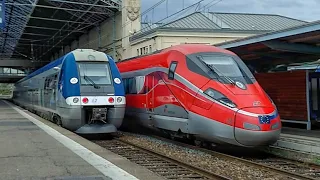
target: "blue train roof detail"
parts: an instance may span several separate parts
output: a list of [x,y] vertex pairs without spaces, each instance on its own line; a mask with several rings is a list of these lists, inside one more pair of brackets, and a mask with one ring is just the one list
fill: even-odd
[[[73,54],[73,52],[71,52],[46,65],[33,72],[24,78],[17,82],[18,83],[24,82],[25,81],[33,77],[51,69],[62,64],[64,60],[68,61],[69,63],[67,63],[71,68],[69,69],[68,78],[74,77],[78,76],[76,71],[77,69],[74,64],[76,60]],[[117,67],[115,62],[112,57],[104,53],[109,62],[110,67],[113,80],[116,78],[120,79],[120,84],[114,83],[115,93],[116,96],[125,96],[125,93],[121,76],[118,68]],[[73,92],[68,92],[64,91],[62,96],[66,97],[80,95],[80,92],[77,91]],[[66,70],[65,67],[61,67],[61,71],[62,69]],[[74,68],[74,71],[71,69]],[[70,62],[69,61],[73,61],[71,62]]]
[[64,58],[70,54],[71,53],[69,53],[65,55],[52,62],[51,62],[48,64],[38,69],[30,74],[24,78],[18,81],[17,83],[20,83],[29,79],[50,69],[59,65],[62,64]]
[[70,81],[70,79],[75,78],[79,79],[79,76],[76,62],[74,54],[70,54],[70,55],[65,57],[65,59],[61,68],[61,71],[63,76],[62,80],[60,77],[58,84],[59,85],[60,83],[59,90],[60,92],[62,89],[62,95],[65,99],[66,98],[74,96],[80,96],[80,87],[79,80],[77,84],[72,84]]

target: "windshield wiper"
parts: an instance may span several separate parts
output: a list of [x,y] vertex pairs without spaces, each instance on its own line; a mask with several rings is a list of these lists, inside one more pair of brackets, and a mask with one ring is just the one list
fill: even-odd
[[211,68],[214,68],[216,72],[217,71],[218,72],[217,75],[218,73],[222,75],[218,75],[224,77],[226,80],[227,78],[227,82],[228,80],[231,84],[235,85],[234,79],[233,81],[230,77],[229,77],[222,74],[221,71],[220,71],[215,67],[213,66],[215,65],[207,65]]
[[84,78],[85,80],[90,82],[93,87],[94,85],[94,88],[98,89],[101,87],[97,85],[92,79],[85,75],[84,74]]
[[234,79],[233,81],[230,77],[223,75],[224,74],[215,67],[213,66],[215,65],[210,65],[204,62],[202,57],[201,56],[197,56],[197,58],[199,58],[203,63],[204,64],[212,71],[216,74],[217,74],[217,76],[225,78],[230,83],[233,85],[235,85]]

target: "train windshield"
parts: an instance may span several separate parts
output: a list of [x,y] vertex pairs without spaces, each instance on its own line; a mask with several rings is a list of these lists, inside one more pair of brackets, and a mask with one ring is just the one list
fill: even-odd
[[240,58],[231,56],[223,55],[209,54],[205,54],[207,55],[198,55],[197,57],[211,70],[207,73],[209,73],[217,78],[222,79],[223,82],[228,83],[234,83],[234,81],[238,81],[245,82],[249,84],[253,83],[255,80],[254,76]]
[[110,85],[111,83],[111,75],[109,65],[107,62],[94,62],[96,63],[90,62],[79,62],[78,64],[79,72],[81,79],[80,78],[81,85],[91,85],[95,87],[95,88],[100,86],[103,85]]

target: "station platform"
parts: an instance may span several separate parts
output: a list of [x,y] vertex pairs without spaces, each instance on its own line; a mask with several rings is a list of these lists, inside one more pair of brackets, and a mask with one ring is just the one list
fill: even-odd
[[315,164],[320,165],[320,130],[307,130],[295,128],[282,127],[282,132],[278,141],[274,144],[267,148],[267,151],[277,155],[292,159]]
[[120,180],[149,179],[158,180],[162,179],[146,169],[133,163],[128,160],[109,151],[71,132],[18,107],[9,102],[4,100],[0,100],[0,175],[1,179],[12,180],[10,179],[19,180],[21,179],[26,180],[50,179],[55,180],[97,180],[122,179]]

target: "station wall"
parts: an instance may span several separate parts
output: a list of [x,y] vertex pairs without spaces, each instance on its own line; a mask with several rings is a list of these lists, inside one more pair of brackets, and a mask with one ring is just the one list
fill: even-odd
[[264,73],[254,74],[257,80],[261,86],[271,98],[277,106],[281,119],[289,120],[304,121],[308,121],[308,112],[306,92],[307,87],[306,75],[307,75],[306,71],[293,71],[291,72]]
[[179,32],[157,32],[152,34],[147,38],[144,37],[131,42],[130,46],[132,47],[131,57],[134,56],[146,54],[172,46],[182,44],[187,44],[191,43],[212,45],[223,42],[233,40],[250,36],[256,34],[236,33],[211,33]]

